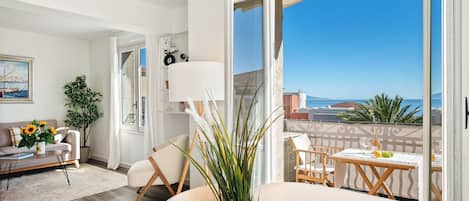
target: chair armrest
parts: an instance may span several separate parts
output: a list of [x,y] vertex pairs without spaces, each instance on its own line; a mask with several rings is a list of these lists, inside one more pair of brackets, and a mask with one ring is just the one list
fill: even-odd
[[294,152],[298,154],[300,152],[310,153],[314,154],[327,155],[329,155],[325,152],[311,150],[295,149]]
[[[306,154],[304,156],[304,157],[306,161],[302,161],[304,163],[310,163],[321,162],[324,169],[327,161],[328,154],[324,152],[319,151],[309,150],[296,149],[292,150],[295,152],[295,163],[297,167],[301,164],[300,153]],[[311,155],[319,155],[320,159],[320,161],[316,161],[316,157],[311,157]],[[307,155],[308,154],[310,155]],[[307,157],[308,156],[310,157]]]
[[80,132],[76,130],[69,130],[64,140],[64,142],[65,142],[71,145],[71,148],[72,156],[71,160],[75,160],[80,159]]

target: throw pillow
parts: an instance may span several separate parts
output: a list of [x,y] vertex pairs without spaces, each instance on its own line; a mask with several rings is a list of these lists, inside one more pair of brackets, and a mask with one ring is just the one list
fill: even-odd
[[56,144],[60,143],[64,140],[67,135],[69,128],[67,127],[56,128],[57,133],[54,137],[54,143]]
[[19,143],[20,142],[22,138],[21,133],[21,128],[15,127],[17,128],[9,128],[11,138],[12,146],[14,147],[18,147]]

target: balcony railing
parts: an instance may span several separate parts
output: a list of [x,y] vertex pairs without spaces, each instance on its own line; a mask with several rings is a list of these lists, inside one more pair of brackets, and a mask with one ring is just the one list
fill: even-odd
[[[378,127],[378,135],[383,150],[387,150],[399,152],[422,153],[423,133],[423,129],[422,125],[377,124],[361,123],[340,123],[285,119],[284,121],[285,151],[284,155],[285,159],[284,176],[286,181],[295,181],[295,173],[294,168],[295,160],[295,156],[291,146],[288,142],[289,136],[293,136],[303,134],[308,134],[313,145],[318,146],[329,146],[345,148],[360,148],[359,139],[365,137],[371,138],[373,135],[373,127]],[[394,195],[401,197],[414,199],[418,199],[418,174],[416,169],[409,171],[395,171],[392,176],[388,179],[387,183]],[[357,190],[367,191],[365,184],[360,176],[352,166],[347,166],[347,174],[344,182],[345,187]],[[432,133],[433,141],[435,145],[441,145],[441,126],[432,126]],[[441,186],[441,174],[436,172],[433,176],[433,182]],[[374,178],[370,169],[365,169],[366,173],[369,178]],[[436,148],[437,153],[440,148]]]

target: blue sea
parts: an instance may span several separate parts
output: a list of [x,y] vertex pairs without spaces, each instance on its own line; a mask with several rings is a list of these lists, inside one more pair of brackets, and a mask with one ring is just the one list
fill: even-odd
[[[311,108],[326,107],[330,105],[337,104],[337,103],[348,102],[363,103],[368,99],[310,99],[308,100],[307,101],[307,107]],[[422,109],[423,102],[422,99],[404,99],[402,106],[409,105],[411,105],[410,109],[413,109],[419,107]],[[441,108],[441,99],[433,99],[432,102],[432,108]]]

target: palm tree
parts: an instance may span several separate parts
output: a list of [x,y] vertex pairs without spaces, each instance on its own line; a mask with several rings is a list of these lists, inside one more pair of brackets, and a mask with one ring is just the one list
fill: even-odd
[[410,111],[410,105],[402,106],[403,98],[399,96],[395,96],[393,99],[383,93],[377,95],[372,99],[368,100],[363,104],[358,104],[360,109],[346,112],[338,115],[341,118],[346,121],[360,121],[367,122],[390,123],[422,123],[422,116],[416,115],[421,111],[419,106]]

